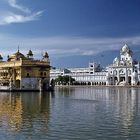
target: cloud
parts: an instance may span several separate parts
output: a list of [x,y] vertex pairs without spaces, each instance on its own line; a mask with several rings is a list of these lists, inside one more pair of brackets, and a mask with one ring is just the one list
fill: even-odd
[[[22,37],[7,35],[0,35],[0,38],[1,46],[4,46],[3,48],[1,47],[1,52],[4,52],[4,56],[8,56],[7,55],[6,53],[12,54],[13,53],[17,50],[17,46],[19,45],[21,49],[20,49],[23,53],[27,54],[28,50],[31,48],[37,57],[41,55],[42,51],[48,51],[49,55],[52,57],[60,57],[81,55],[91,55],[95,56],[100,53],[104,53],[106,51],[119,51],[124,44],[127,43],[133,51],[134,46],[135,47],[138,49],[139,49],[140,41],[140,36],[135,37],[123,38],[98,38],[70,37]],[[11,52],[11,48],[13,48],[12,50]]]
[[29,16],[19,15],[13,13],[9,13],[9,15],[2,18],[0,22],[0,25],[5,25],[13,23],[22,23],[35,20],[38,20],[41,15],[42,15],[42,11],[40,11],[36,13]]
[[20,11],[21,12],[23,13],[18,14],[18,12],[16,13],[11,10],[12,11],[7,10],[9,11],[1,11],[0,18],[0,25],[6,25],[14,23],[24,23],[26,22],[38,20],[43,13],[43,11],[39,11],[34,13],[33,14],[31,10],[21,5],[17,4],[17,0],[5,0],[8,2],[9,6]]
[[17,0],[8,0],[8,2],[10,6],[19,10],[26,13],[31,13],[31,11],[27,8],[23,6],[17,4]]

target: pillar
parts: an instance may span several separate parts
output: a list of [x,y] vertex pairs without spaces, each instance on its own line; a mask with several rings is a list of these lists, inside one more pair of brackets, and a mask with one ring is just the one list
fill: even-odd
[[125,82],[128,83],[128,72],[126,67],[125,72]]

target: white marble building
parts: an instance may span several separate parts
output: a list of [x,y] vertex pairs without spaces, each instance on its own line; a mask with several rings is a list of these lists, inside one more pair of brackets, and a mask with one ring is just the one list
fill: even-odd
[[63,76],[68,75],[74,78],[77,82],[82,83],[93,85],[118,85],[122,86],[127,85],[135,86],[140,84],[140,63],[133,59],[132,55],[133,53],[131,49],[125,44],[120,51],[120,56],[115,58],[113,61],[113,64],[110,65],[105,68],[103,68],[99,65],[101,64],[93,63],[89,63],[89,67],[85,68],[77,68],[59,69],[52,69],[50,72],[50,78],[52,79],[56,79],[59,75]]
[[113,62],[113,64],[108,67],[107,70],[108,70],[106,76],[107,79],[106,84],[109,85],[138,85],[140,80],[140,63],[133,59],[132,55],[133,53],[131,49],[125,44],[120,51],[120,57],[116,57]]

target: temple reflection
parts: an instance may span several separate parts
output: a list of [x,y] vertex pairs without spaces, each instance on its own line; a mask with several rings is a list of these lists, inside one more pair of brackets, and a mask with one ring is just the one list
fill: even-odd
[[48,132],[49,127],[49,123],[51,122],[57,121],[58,118],[56,117],[59,113],[65,116],[65,112],[69,113],[78,112],[82,115],[82,112],[86,112],[85,117],[89,117],[94,126],[106,126],[106,122],[108,124],[113,123],[110,121],[114,120],[114,123],[120,130],[128,135],[132,129],[133,125],[138,114],[140,97],[138,88],[124,88],[126,87],[121,88],[103,87],[99,88],[99,87],[95,88],[89,87],[84,88],[80,87],[74,88],[62,89],[56,89],[54,94],[48,93],[0,93],[0,130],[9,130],[13,133],[18,132],[24,132],[33,133],[31,132],[37,133],[36,132],[40,134]]
[[9,129],[15,131],[20,131],[22,128],[22,132],[25,129],[33,129],[39,131],[47,131],[48,129],[48,125],[50,110],[50,93],[1,93],[0,96],[0,125],[1,129]]
[[134,88],[116,87],[93,87],[95,88],[89,87],[77,87],[75,88],[70,89],[72,90],[61,88],[57,89],[57,92],[61,93],[61,96],[64,96],[66,90],[67,96],[68,94],[71,99],[77,99],[76,102],[78,102],[82,103],[86,105],[87,102],[91,101],[90,104],[91,102],[90,107],[89,105],[87,109],[85,105],[85,109],[87,110],[91,110],[91,107],[95,112],[95,116],[92,117],[96,117],[96,112],[102,108],[103,105],[104,107],[104,109],[105,115],[109,116],[111,119],[111,117],[118,118],[118,125],[121,125],[123,129],[124,128],[130,128],[134,122],[135,117],[138,113],[139,103],[140,98],[138,93],[139,89],[138,88]]
[[19,129],[22,122],[22,105],[20,96],[17,96],[19,95],[13,97],[11,94],[5,93],[1,93],[0,96],[0,121],[1,119],[0,123],[1,127],[7,127],[11,126],[9,127],[14,130],[15,129]]

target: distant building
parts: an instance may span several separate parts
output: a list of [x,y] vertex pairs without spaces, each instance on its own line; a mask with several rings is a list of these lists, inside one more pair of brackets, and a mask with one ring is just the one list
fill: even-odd
[[125,44],[120,51],[120,56],[115,58],[113,61],[113,64],[110,65],[105,68],[103,68],[99,65],[101,64],[93,63],[89,63],[89,67],[85,68],[77,68],[59,69],[51,69],[50,73],[50,77],[51,79],[55,79],[60,75],[65,76],[63,75],[68,75],[75,79],[77,82],[86,84],[95,85],[120,85],[124,86],[125,85],[129,85],[133,86],[140,85],[140,63],[137,61],[133,59],[132,55],[133,53],[131,49]]
[[113,61],[113,64],[111,65],[107,68],[106,83],[108,85],[139,85],[140,83],[140,62],[137,61],[133,59],[132,54],[133,56],[133,53],[131,49],[125,44],[120,51],[120,57],[116,57]]
[[50,66],[49,57],[47,51],[41,60],[38,60],[34,59],[32,51],[30,49],[26,56],[23,54],[18,50],[17,52],[9,56],[8,54],[8,58],[7,61],[3,61],[3,59],[1,55],[0,56],[0,90],[25,90],[23,91],[30,90],[48,90],[50,86]]

